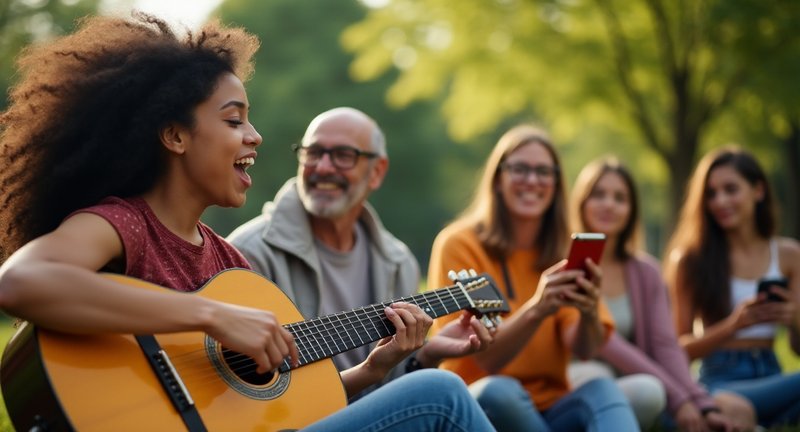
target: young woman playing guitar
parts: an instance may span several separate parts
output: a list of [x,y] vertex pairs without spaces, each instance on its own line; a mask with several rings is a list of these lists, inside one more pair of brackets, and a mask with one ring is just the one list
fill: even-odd
[[[248,100],[242,81],[249,76],[258,39],[240,29],[226,28],[213,23],[186,37],[176,35],[163,20],[140,14],[133,20],[106,17],[85,19],[76,33],[29,49],[19,61],[19,80],[11,93],[11,104],[1,118],[0,189],[0,309],[39,328],[51,341],[108,341],[100,335],[203,333],[212,343],[251,359],[256,373],[271,371],[283,364],[297,364],[299,356],[294,337],[271,311],[178,292],[196,290],[222,270],[249,267],[244,257],[199,220],[208,206],[239,207],[252,181],[245,170],[255,162],[262,139],[248,119]],[[410,376],[308,427],[312,430],[491,430],[489,424],[458,378],[441,371],[424,371]],[[175,405],[188,429],[268,429],[273,416],[265,409],[246,413],[217,386],[213,393],[199,395],[190,387]],[[421,345],[432,319],[414,304],[396,303],[380,311],[398,331],[384,341],[385,350],[375,362],[398,362]],[[44,426],[54,429],[140,429],[149,422],[163,428],[174,428],[170,420],[126,404],[113,411],[136,413],[115,425],[106,417],[102,423],[81,424],[82,417],[67,411],[62,419],[44,417],[31,402],[31,418],[14,418],[18,430]],[[120,389],[148,375],[140,369],[122,382],[109,383],[98,399],[114,400],[127,393]],[[168,289],[142,289],[103,275],[97,271],[124,274]],[[361,365],[345,379],[379,380],[375,365]],[[169,369],[181,359],[165,357],[156,344],[154,369]],[[168,375],[164,390],[184,386],[174,375]],[[7,403],[30,396],[22,392],[4,395]],[[28,370],[3,362],[3,374]],[[147,355],[153,340],[139,342]],[[103,360],[99,357],[82,359],[87,364]],[[126,345],[126,340],[114,340],[110,345]],[[71,405],[63,401],[57,405],[66,411]],[[222,419],[209,414],[223,411]],[[326,394],[306,396],[325,399]]]

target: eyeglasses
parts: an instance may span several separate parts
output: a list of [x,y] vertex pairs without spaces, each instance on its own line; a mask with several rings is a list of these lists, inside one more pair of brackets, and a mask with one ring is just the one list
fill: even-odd
[[500,168],[507,172],[508,172],[513,182],[525,182],[533,173],[540,183],[550,184],[554,182],[556,175],[559,171],[558,167],[545,165],[537,165],[533,166],[525,163],[502,163]]
[[321,161],[325,154],[329,155],[331,161],[336,168],[344,170],[350,169],[354,167],[358,161],[359,157],[364,157],[371,159],[379,156],[377,153],[364,151],[350,146],[338,146],[330,148],[326,148],[318,145],[304,146],[297,144],[293,144],[292,149],[296,154],[299,162],[306,167],[311,167],[315,166]]

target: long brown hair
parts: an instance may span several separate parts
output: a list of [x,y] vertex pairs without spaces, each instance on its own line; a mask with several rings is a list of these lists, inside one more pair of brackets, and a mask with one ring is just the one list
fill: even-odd
[[509,212],[496,187],[501,165],[507,156],[522,146],[534,143],[541,145],[550,153],[556,167],[555,189],[551,205],[545,212],[536,242],[536,247],[539,253],[534,267],[538,270],[543,270],[563,258],[569,234],[567,225],[565,184],[558,155],[545,132],[539,128],[529,125],[519,125],[506,132],[499,140],[486,161],[475,195],[471,203],[455,222],[474,227],[480,241],[489,254],[499,259],[503,258],[510,252],[513,242]]
[[[730,279],[731,273],[728,241],[724,232],[707,209],[707,184],[710,174],[714,169],[724,166],[732,167],[751,185],[763,185],[764,194],[762,200],[755,204],[755,228],[757,233],[766,239],[774,235],[776,228],[775,204],[766,175],[756,160],[749,152],[734,146],[728,146],[713,151],[701,159],[687,186],[687,192],[678,225],[668,245],[666,256],[665,275],[671,288],[685,290],[691,294],[695,313],[699,313],[704,322],[715,323],[730,314],[731,306]],[[682,275],[681,281],[687,285],[678,288],[678,274]]]
[[633,177],[629,170],[615,157],[604,157],[591,162],[584,167],[579,174],[570,196],[570,220],[574,229],[578,231],[584,231],[588,229],[583,210],[586,203],[601,178],[608,173],[614,173],[620,176],[628,189],[631,209],[624,227],[618,237],[614,252],[614,256],[620,260],[629,259],[641,246],[641,237],[640,208],[638,195]]

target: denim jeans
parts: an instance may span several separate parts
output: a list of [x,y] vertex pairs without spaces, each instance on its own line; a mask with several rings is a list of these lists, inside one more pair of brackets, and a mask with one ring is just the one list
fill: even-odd
[[600,360],[588,360],[586,361],[573,361],[569,364],[567,372],[570,383],[577,387],[595,378],[606,377],[614,380],[630,404],[641,430],[648,430],[660,419],[667,406],[667,397],[664,385],[659,379],[650,374],[640,373],[618,376],[610,365]]
[[639,431],[638,423],[627,400],[613,380],[606,378],[598,378],[590,381],[564,396],[545,412],[538,411],[525,388],[515,378],[497,375],[484,378],[470,385],[470,391],[484,410],[494,426],[501,432],[514,431],[544,432],[555,431],[561,432],[580,431],[600,432],[605,431]]
[[374,431],[433,431],[472,432],[493,431],[494,429],[476,401],[471,397],[462,379],[453,373],[436,369],[423,369],[400,377],[372,392],[343,409],[303,429],[309,432],[316,431],[325,432],[334,431],[361,432]]
[[722,390],[734,392],[748,399],[753,405],[756,411],[759,425],[770,426],[780,424],[797,424],[800,420],[800,373],[782,374],[777,358],[771,349],[756,349],[752,350],[719,350],[702,359],[699,381],[705,385],[711,393]]

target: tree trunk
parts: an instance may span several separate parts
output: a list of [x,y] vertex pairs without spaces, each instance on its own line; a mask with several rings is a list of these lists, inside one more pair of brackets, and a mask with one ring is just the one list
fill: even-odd
[[[669,190],[669,200],[668,213],[664,221],[665,238],[669,238],[675,225],[684,199],[686,184],[693,170],[694,158],[697,146],[697,138],[695,137],[690,141],[676,142],[676,150],[668,160],[670,177]],[[676,141],[680,141],[680,138],[676,136]]]
[[692,104],[688,87],[689,73],[684,69],[675,71],[671,78],[674,101],[675,101],[673,116],[673,141],[672,149],[667,158],[668,168],[670,173],[668,213],[664,223],[665,238],[671,236],[682,206],[687,182],[693,170],[696,152],[698,147],[699,133],[704,120],[694,117],[702,110]]

